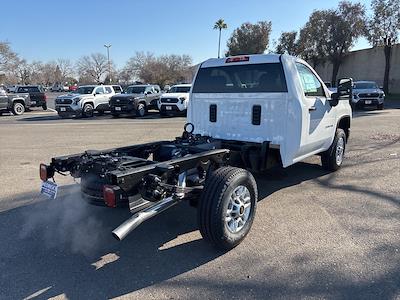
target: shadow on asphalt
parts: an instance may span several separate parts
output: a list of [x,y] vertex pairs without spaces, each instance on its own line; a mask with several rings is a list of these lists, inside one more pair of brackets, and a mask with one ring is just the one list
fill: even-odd
[[[79,197],[79,185],[60,187],[60,197],[56,200],[41,200],[36,203],[8,210],[0,213],[0,241],[2,279],[0,283],[0,299],[20,299],[39,292],[38,298],[49,298],[62,294],[71,299],[103,299],[117,297],[164,281],[203,265],[225,254],[214,249],[202,240],[197,230],[196,210],[192,208],[186,203],[182,203],[159,215],[141,225],[122,242],[118,242],[112,238],[111,231],[131,215],[128,211],[121,209],[111,209],[87,204]],[[308,285],[294,290],[288,289],[284,279],[263,284],[239,281],[234,289],[250,289],[256,294],[282,297],[308,294],[319,295],[331,294],[342,298],[357,296],[361,298],[373,295],[386,300],[391,297],[391,287],[400,279],[400,272],[396,271],[385,275],[372,283],[344,281],[333,267],[314,270],[310,270],[310,281]],[[328,173],[321,166],[307,163],[299,163],[286,169],[256,175],[261,200],[268,201],[265,197],[283,188],[295,185],[307,180],[316,179]],[[203,278],[200,282],[188,282],[185,284],[225,292],[227,287],[218,285]],[[22,202],[38,197],[35,193],[17,195],[13,201]],[[310,258],[305,254],[295,258],[293,264],[304,265]],[[189,239],[182,242],[179,236],[189,234]],[[388,291],[384,293],[377,295],[377,291]],[[329,185],[329,180],[320,183]],[[329,288],[325,285],[329,282]]]
[[63,118],[59,117],[57,114],[53,115],[37,116],[32,116],[22,117],[16,121],[30,122],[51,121],[58,121],[62,120],[67,121],[67,120],[76,121],[78,120],[82,122],[91,122],[97,120],[130,120],[134,119],[141,120],[151,120],[169,118],[173,118],[173,116],[162,116],[157,112],[149,112],[146,116],[142,117],[138,117],[130,115],[122,115],[118,117],[114,117],[110,114],[106,113],[107,114],[99,115],[95,114],[93,118],[79,118],[75,117]]
[[[40,297],[47,298],[64,293],[67,297],[84,299],[93,298],[98,299],[116,297],[163,281],[191,270],[219,257],[223,252],[216,250],[202,240],[197,230],[196,210],[192,208],[186,203],[182,203],[146,222],[129,235],[123,242],[117,242],[111,235],[111,231],[131,215],[128,211],[121,209],[110,209],[87,204],[79,196],[79,185],[60,187],[59,199],[55,200],[42,199],[36,192],[14,196],[13,203],[24,203],[29,199],[40,198],[37,203],[8,210],[0,213],[0,224],[6,224],[0,232],[2,260],[1,264],[7,275],[0,283],[0,298],[24,298],[50,286]],[[280,189],[326,174],[320,166],[304,163],[300,163],[286,170],[280,170],[256,176],[259,186],[260,200]],[[185,234],[195,235],[190,241],[169,246],[170,242]],[[17,284],[24,281],[24,285]]]

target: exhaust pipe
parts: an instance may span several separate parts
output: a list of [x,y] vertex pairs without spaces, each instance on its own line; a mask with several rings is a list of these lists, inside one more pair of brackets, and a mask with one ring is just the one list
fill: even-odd
[[120,241],[126,237],[129,233],[140,225],[140,224],[156,215],[173,206],[178,203],[178,199],[172,196],[166,198],[147,208],[137,213],[123,223],[112,231],[113,236]]

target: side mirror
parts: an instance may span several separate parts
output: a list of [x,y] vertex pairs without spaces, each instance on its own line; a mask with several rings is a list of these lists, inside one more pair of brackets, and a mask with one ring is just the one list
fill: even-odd
[[350,101],[352,97],[353,91],[352,93],[353,87],[353,82],[352,78],[341,78],[343,79],[339,79],[337,86],[337,91],[331,95],[331,98],[330,103],[332,107],[337,106],[340,100],[345,100]]

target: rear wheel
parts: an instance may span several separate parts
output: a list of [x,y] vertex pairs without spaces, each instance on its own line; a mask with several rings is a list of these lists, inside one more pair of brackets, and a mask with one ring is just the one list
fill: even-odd
[[83,117],[93,117],[94,108],[92,104],[88,103],[84,105],[82,113]]
[[143,103],[139,103],[136,110],[136,116],[139,117],[144,117],[146,114],[146,105]]
[[12,109],[12,113],[15,115],[22,115],[25,111],[25,107],[22,103],[18,102],[14,102],[16,103],[13,103]]
[[218,248],[228,250],[233,248],[239,244],[246,236],[250,230],[255,216],[258,193],[256,183],[253,176],[247,171],[243,169],[231,167],[222,167],[209,174],[198,206],[198,218],[199,228],[203,238]]
[[338,170],[341,166],[344,158],[346,142],[346,135],[343,129],[338,128],[336,131],[335,137],[333,142],[329,149],[321,154],[321,161],[323,168],[324,168],[330,171],[334,171]]

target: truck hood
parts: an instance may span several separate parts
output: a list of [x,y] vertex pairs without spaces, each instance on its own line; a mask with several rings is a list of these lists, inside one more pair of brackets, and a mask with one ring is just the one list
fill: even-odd
[[384,92],[379,89],[353,89],[353,94],[368,93],[382,93]]
[[83,94],[73,93],[69,93],[67,94],[58,96],[57,99],[72,99],[78,97],[83,98],[90,97],[93,95],[91,94]]
[[141,98],[145,97],[144,96],[144,94],[119,94],[114,96],[111,98],[117,99],[115,98],[124,99]]
[[189,93],[164,93],[166,94],[162,94],[161,98],[176,98],[185,97],[187,100],[189,97]]

